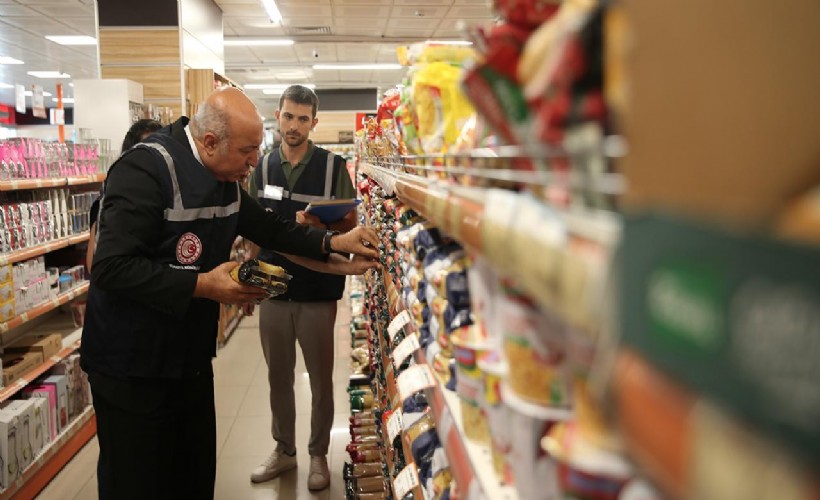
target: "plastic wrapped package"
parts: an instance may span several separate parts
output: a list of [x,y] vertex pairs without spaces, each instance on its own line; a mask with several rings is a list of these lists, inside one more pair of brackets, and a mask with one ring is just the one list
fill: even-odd
[[508,287],[499,306],[499,312],[504,328],[503,350],[509,366],[508,382],[511,389],[519,396],[535,404],[554,407],[570,407],[571,401],[570,380],[568,372],[566,337],[564,326],[553,318],[547,311],[540,310],[513,288]]
[[482,373],[478,368],[478,360],[486,351],[488,345],[475,336],[471,327],[467,327],[456,330],[451,337],[456,365],[456,391],[460,400],[462,421],[466,437],[480,443],[490,443],[489,429],[486,416],[482,410],[480,403],[484,393]]
[[475,111],[459,87],[461,69],[448,63],[434,62],[423,66],[413,75],[413,104],[418,123],[418,132],[424,153],[431,154],[445,152],[448,146],[454,144],[463,125]]

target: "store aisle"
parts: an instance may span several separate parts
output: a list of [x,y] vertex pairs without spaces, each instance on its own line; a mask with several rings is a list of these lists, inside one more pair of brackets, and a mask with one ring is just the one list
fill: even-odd
[[[258,333],[258,316],[244,318],[224,348],[220,349],[214,362],[217,427],[217,474],[215,492],[215,500],[252,499],[344,499],[344,484],[340,474],[345,460],[345,447],[350,440],[348,427],[349,403],[346,390],[350,367],[349,357],[350,349],[349,333],[350,311],[349,300],[343,299],[339,304],[336,326],[335,397],[335,418],[328,459],[331,473],[331,485],[329,489],[314,494],[307,489],[309,458],[307,450],[310,416],[310,392],[308,378],[300,352],[297,360],[295,389],[297,414],[296,429],[299,468],[269,482],[253,486],[249,478],[251,470],[265,459],[274,448],[274,442],[270,434],[270,414],[265,362],[262,355]],[[96,438],[87,444],[37,498],[41,500],[97,500],[95,462],[99,453]]]

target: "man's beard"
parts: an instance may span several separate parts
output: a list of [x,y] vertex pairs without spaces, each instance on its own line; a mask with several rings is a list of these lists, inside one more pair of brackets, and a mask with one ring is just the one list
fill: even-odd
[[292,135],[286,134],[284,137],[285,142],[292,147],[298,147],[306,141],[307,137],[300,134]]

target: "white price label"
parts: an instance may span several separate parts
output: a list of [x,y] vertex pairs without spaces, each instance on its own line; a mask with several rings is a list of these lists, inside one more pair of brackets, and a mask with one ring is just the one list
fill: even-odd
[[408,357],[421,347],[415,334],[411,334],[402,341],[394,350],[392,354],[393,360],[396,366],[398,366]]
[[403,498],[408,493],[419,485],[419,481],[418,472],[415,464],[411,463],[404,468],[401,473],[400,472],[393,482],[395,498]]
[[395,317],[394,317],[388,327],[388,331],[391,342],[394,340],[397,333],[408,324],[411,318],[409,312],[405,310]]
[[391,444],[395,439],[402,431],[402,413],[401,409],[397,409],[397,410],[393,412],[387,423],[388,434]]
[[437,381],[429,365],[416,365],[410,367],[399,375],[396,382],[401,400],[403,401],[417,392],[436,385]]

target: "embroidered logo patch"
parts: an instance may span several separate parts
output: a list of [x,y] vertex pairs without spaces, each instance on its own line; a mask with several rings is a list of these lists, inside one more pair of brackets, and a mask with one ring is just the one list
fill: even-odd
[[200,239],[194,234],[188,231],[179,238],[176,248],[176,256],[178,261],[182,264],[190,264],[198,260],[202,253],[202,244]]

